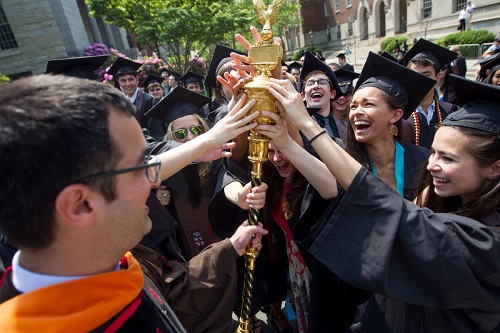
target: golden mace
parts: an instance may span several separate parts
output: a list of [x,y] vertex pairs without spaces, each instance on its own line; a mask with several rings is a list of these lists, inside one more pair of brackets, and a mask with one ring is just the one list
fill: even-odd
[[[282,4],[282,0],[276,0],[266,9],[263,0],[253,0],[254,8],[263,27],[261,34],[263,40],[253,45],[249,55],[250,63],[256,72],[256,77],[242,88],[247,95],[247,101],[255,99],[256,103],[248,113],[260,112],[256,122],[260,124],[275,124],[272,119],[261,114],[264,110],[278,113],[274,97],[267,91],[266,82],[271,78],[271,71],[280,64],[283,56],[282,46],[273,40],[272,25],[276,22],[277,13]],[[242,306],[237,333],[245,333],[250,332],[249,328],[251,308],[251,302],[255,263],[260,251],[248,245],[245,252],[245,265],[242,300]],[[251,177],[252,187],[259,186],[261,182],[263,163],[267,161],[268,146],[270,138],[251,130],[249,139],[249,153],[248,158],[252,165]],[[249,225],[256,225],[258,221],[259,211],[250,207],[249,212]]]

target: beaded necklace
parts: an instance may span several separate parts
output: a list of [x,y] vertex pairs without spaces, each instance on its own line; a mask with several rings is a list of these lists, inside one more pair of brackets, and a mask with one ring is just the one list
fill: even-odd
[[[421,129],[420,120],[418,116],[418,111],[415,110],[412,114],[415,130],[415,145],[419,146],[420,140]],[[438,125],[441,125],[442,121],[442,116],[439,104],[436,98],[434,98],[435,107],[437,118]]]

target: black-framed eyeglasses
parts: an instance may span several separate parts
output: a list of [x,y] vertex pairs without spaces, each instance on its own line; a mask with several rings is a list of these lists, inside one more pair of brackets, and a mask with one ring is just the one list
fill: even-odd
[[159,179],[161,166],[161,161],[158,157],[154,155],[148,156],[145,164],[139,165],[133,167],[104,172],[99,173],[92,175],[84,177],[78,181],[83,183],[92,181],[108,177],[112,177],[120,174],[132,172],[139,170],[144,169],[146,174],[147,179],[152,183],[156,183]]
[[329,79],[323,79],[315,80],[311,79],[304,82],[307,87],[311,87],[313,86],[317,83],[320,86],[324,86],[322,87],[329,85],[330,81]]
[[189,130],[193,135],[197,136],[203,133],[204,129],[202,124],[198,124],[190,127],[188,129],[184,128],[180,128],[174,131],[173,134],[175,138],[181,140],[187,137]]

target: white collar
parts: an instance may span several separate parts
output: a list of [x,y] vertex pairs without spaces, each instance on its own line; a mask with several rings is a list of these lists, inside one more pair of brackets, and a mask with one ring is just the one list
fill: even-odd
[[434,101],[428,106],[427,110],[427,114],[420,105],[416,109],[417,111],[425,116],[427,121],[427,125],[429,125],[433,117],[435,110],[435,101]]
[[[87,275],[77,276],[60,276],[41,274],[32,272],[20,266],[19,262],[20,250],[14,256],[12,262],[12,281],[15,288],[19,291],[23,293],[29,292],[35,290],[45,287],[70,281],[87,277]],[[118,264],[116,269],[119,270],[120,268],[120,264]]]
[[138,87],[135,92],[130,99],[132,103],[135,103],[138,93],[139,89]]
[[12,262],[12,281],[15,288],[19,291],[23,293],[29,292],[40,288],[45,287],[86,277],[87,276],[58,276],[48,275],[31,272],[20,266],[19,262],[20,250],[14,256]]

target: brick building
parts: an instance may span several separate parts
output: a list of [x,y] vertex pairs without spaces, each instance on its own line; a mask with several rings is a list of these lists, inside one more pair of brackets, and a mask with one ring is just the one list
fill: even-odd
[[[382,37],[398,35],[406,36],[411,39],[424,37],[431,40],[437,39],[457,31],[459,10],[468,2],[463,0],[302,0],[299,14],[302,19],[302,27],[289,28],[285,32],[285,40],[288,57],[301,47],[313,45],[327,52],[341,49],[347,44],[352,46],[366,47],[373,46],[373,51],[378,51],[378,46]],[[487,29],[500,36],[500,2],[493,0],[479,0],[471,2],[476,6],[471,22],[473,29]]]

